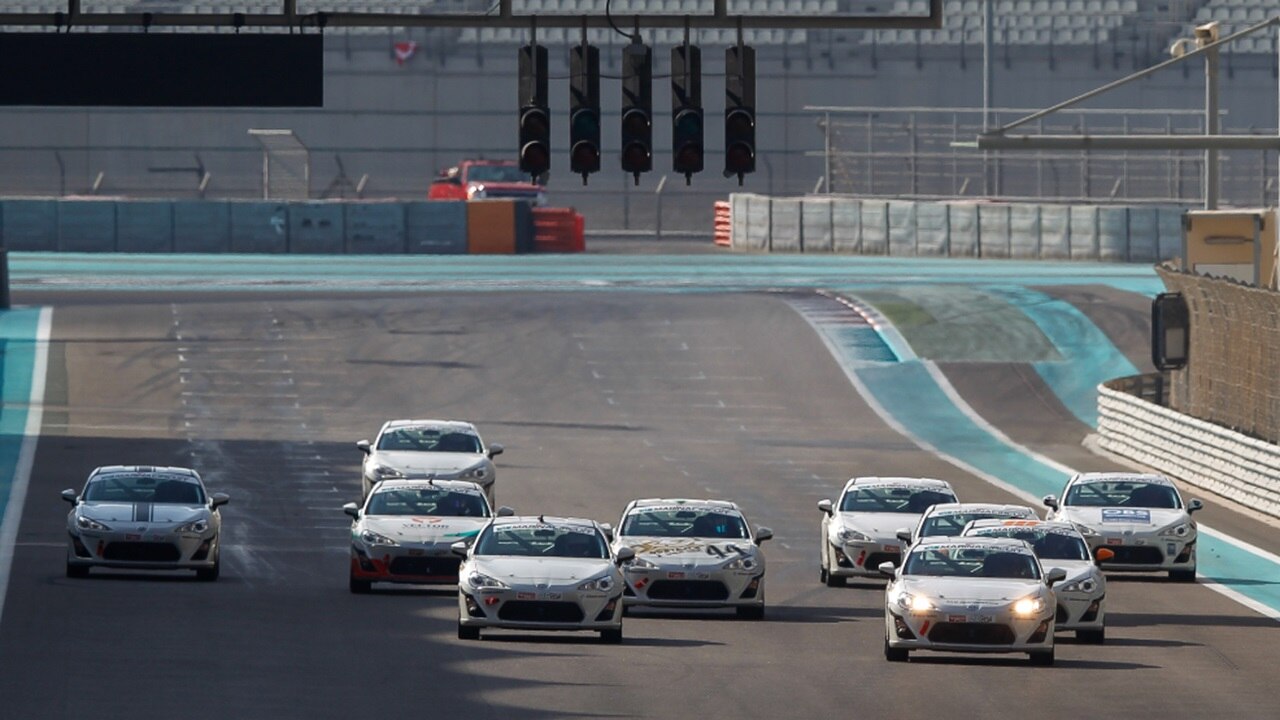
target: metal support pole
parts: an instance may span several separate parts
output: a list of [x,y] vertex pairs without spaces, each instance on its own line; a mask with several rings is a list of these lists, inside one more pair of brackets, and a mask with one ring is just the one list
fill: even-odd
[[[1216,47],[1212,47],[1205,54],[1205,89],[1206,135],[1215,136],[1219,134],[1219,113],[1220,99],[1219,84],[1220,52]],[[1205,149],[1204,192],[1204,209],[1209,210],[1217,209],[1219,201],[1220,179],[1219,150],[1213,148]]]
[[7,310],[11,308],[10,299],[10,293],[9,270],[7,249],[0,246],[0,310]]
[[656,186],[655,193],[656,198],[655,207],[655,236],[659,241],[662,237],[663,219],[663,191],[668,177],[664,174]]
[[832,190],[831,181],[832,159],[831,114],[828,112],[824,114],[824,178],[826,193],[831,194]]
[[[991,111],[993,95],[994,64],[992,60],[992,56],[994,29],[994,1],[983,2],[984,10],[983,35],[982,39],[983,47],[983,104],[982,131],[985,135],[992,130]],[[991,156],[989,152],[984,152],[982,165],[983,191],[984,196],[990,197],[992,193],[992,184],[989,165]]]

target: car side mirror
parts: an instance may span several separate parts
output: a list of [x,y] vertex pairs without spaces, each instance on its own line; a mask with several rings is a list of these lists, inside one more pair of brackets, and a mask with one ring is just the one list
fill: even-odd
[[894,577],[897,571],[897,566],[891,561],[886,561],[881,563],[877,566],[877,570],[883,575],[890,577]]
[[773,539],[773,531],[767,527],[759,527],[756,531],[755,544],[759,545],[768,540]]
[[1045,576],[1046,585],[1050,587],[1065,580],[1067,576],[1067,574],[1065,570],[1061,568],[1053,568]]
[[464,541],[459,541],[450,545],[450,550],[453,554],[464,558],[467,556],[469,549],[468,544]]
[[210,499],[210,504],[212,510],[229,503],[230,499],[229,495],[219,492],[212,495]]
[[360,515],[360,509],[356,502],[348,502],[342,506],[343,512],[354,519],[358,519]]
[[1052,495],[1047,495],[1043,497],[1042,501],[1044,505],[1052,509],[1057,510],[1059,507],[1059,503],[1056,497]]
[[1202,501],[1198,499],[1191,499],[1188,503],[1188,513],[1193,513],[1200,510],[1204,508]]
[[615,552],[615,561],[618,566],[634,560],[636,553],[632,548],[625,546],[621,546]]
[[817,504],[819,510],[829,515],[833,515],[833,505],[831,499],[822,499]]
[[1095,552],[1095,559],[1098,564],[1113,559],[1115,556],[1115,552],[1108,548],[1103,547],[1097,549]]
[[66,489],[60,492],[61,498],[72,505],[77,504],[79,498],[75,490],[71,489]]
[[356,442],[356,447],[362,451],[365,455],[371,454],[372,448],[370,441],[366,439]]
[[496,512],[496,517],[509,517],[514,515],[515,513],[514,509],[508,506],[500,506]]
[[912,535],[910,530],[904,529],[899,529],[896,533],[896,538],[903,543],[908,545],[911,543]]
[[494,458],[494,457],[503,453],[505,449],[503,445],[499,444],[494,444],[489,446],[487,454],[490,459]]

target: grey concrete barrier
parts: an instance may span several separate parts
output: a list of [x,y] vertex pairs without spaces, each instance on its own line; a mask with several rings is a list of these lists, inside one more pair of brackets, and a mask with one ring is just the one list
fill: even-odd
[[1138,262],[1153,263],[1158,260],[1159,229],[1158,222],[1158,209],[1154,207],[1133,207],[1128,210],[1128,233],[1127,244],[1129,261]]
[[327,202],[296,202],[288,204],[287,211],[289,226],[289,252],[304,254],[343,254],[346,250],[343,204]]
[[406,204],[406,243],[408,252],[414,254],[466,254],[468,246],[467,227],[467,207],[464,201],[414,201]]
[[803,252],[808,253],[831,253],[834,249],[833,210],[833,201],[828,198],[815,198],[805,197],[801,209],[801,232]]
[[1068,206],[1058,205],[1040,205],[1040,244],[1039,257],[1045,259],[1066,260],[1071,258],[1071,241],[1072,231],[1070,210]]
[[64,200],[58,200],[58,250],[70,252],[112,252],[116,250],[116,203],[109,200]]
[[833,199],[831,208],[832,216],[833,250],[838,253],[860,253],[862,249],[862,225],[861,202],[854,198],[846,198],[842,197]]
[[803,248],[801,198],[772,198],[770,204],[769,249],[776,252],[801,252]]
[[861,205],[861,240],[859,252],[868,255],[887,255],[889,251],[889,221],[888,202],[880,200],[862,200]]
[[357,202],[345,205],[345,235],[347,252],[354,254],[392,254],[405,252],[405,209],[403,204],[391,202]]
[[915,208],[916,220],[916,254],[927,256],[947,256],[950,252],[950,217],[948,205],[936,203],[917,203]]
[[1071,260],[1097,260],[1099,256],[1100,241],[1098,206],[1070,206],[1070,233],[1069,240]]
[[917,204],[912,201],[890,201],[887,206],[888,234],[888,254],[902,256],[917,256]]
[[768,196],[756,195],[749,195],[745,206],[747,222],[746,232],[740,237],[735,234],[733,241],[737,247],[748,250],[759,251],[766,251],[770,249],[771,215],[771,200]]
[[747,236],[749,226],[747,209],[751,195],[744,193],[732,193],[730,197],[730,219],[731,223],[730,248],[739,248]]
[[1009,257],[1017,259],[1039,259],[1041,250],[1041,210],[1039,204],[1014,204],[1009,206]]
[[1128,208],[1104,207],[1098,207],[1098,252],[1096,259],[1107,261],[1120,262],[1128,261],[1129,257],[1128,246]]
[[947,204],[949,235],[949,255],[953,257],[979,257],[978,206],[970,202],[964,203],[951,203]]
[[115,245],[118,252],[135,253],[169,253],[174,251],[173,203],[165,201],[133,201],[116,203],[115,215],[116,223],[115,233],[116,237]]
[[232,248],[231,231],[231,203],[224,201],[173,201],[173,221],[174,251],[180,253],[223,253],[230,252]]
[[982,204],[978,206],[979,228],[979,247],[980,257],[987,258],[1008,258],[1010,254],[1010,244],[1009,207],[1004,204]]
[[237,253],[287,253],[289,249],[289,234],[290,226],[287,207],[284,203],[249,201],[236,201],[230,203],[231,251]]
[[0,210],[0,238],[4,247],[12,251],[57,251],[58,227],[58,208],[56,199],[11,199],[2,201],[3,206]]

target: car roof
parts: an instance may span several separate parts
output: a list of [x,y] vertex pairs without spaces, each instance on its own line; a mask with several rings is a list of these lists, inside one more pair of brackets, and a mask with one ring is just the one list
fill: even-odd
[[681,506],[695,508],[741,511],[737,504],[730,501],[711,499],[667,498],[646,498],[633,501],[628,508],[628,512],[645,508],[649,508],[669,506]]
[[856,486],[876,484],[898,485],[934,489],[943,489],[954,492],[949,482],[940,479],[921,477],[877,476],[860,476],[849,479],[842,492],[846,492]]
[[1076,529],[1072,523],[1064,521],[1055,521],[1027,518],[984,518],[971,521],[967,527],[971,529],[977,529],[1007,527],[1025,527],[1051,529]]
[[107,475],[124,474],[133,476],[142,475],[152,475],[194,482],[200,482],[200,476],[196,471],[188,468],[173,466],[116,465],[96,467],[90,474],[90,479]]
[[584,518],[543,516],[511,516],[495,518],[492,524],[496,527],[508,525],[531,524],[564,525],[595,529],[598,525],[595,521]]
[[1031,507],[1015,504],[990,503],[974,502],[965,502],[963,503],[945,503],[932,505],[924,512],[925,516],[977,511],[1000,511],[1017,512],[1030,511],[1034,517],[1034,511]]
[[400,419],[388,421],[384,424],[381,432],[404,427],[413,427],[424,426],[461,431],[477,432],[475,427],[471,422],[452,420],[428,419]]
[[1003,537],[971,536],[927,536],[919,540],[911,549],[914,550],[931,546],[962,545],[971,545],[975,546],[990,545],[1005,547],[1011,551],[1019,551],[1034,555],[1034,551],[1026,541],[1020,539]]
[[450,490],[460,490],[473,491],[484,495],[484,488],[475,482],[461,480],[429,479],[394,479],[384,480],[376,484],[370,494],[397,489],[431,487]]
[[1115,472],[1087,472],[1080,473],[1073,477],[1070,484],[1097,482],[1140,482],[1174,486],[1173,480],[1163,475],[1152,473]]

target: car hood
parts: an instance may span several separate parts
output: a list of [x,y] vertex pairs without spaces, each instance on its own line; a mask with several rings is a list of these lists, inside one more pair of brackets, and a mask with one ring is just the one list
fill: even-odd
[[917,577],[904,579],[901,586],[905,591],[948,602],[961,603],[967,602],[996,603],[1010,602],[1038,592],[1045,587],[1041,581],[1019,579],[939,577]]
[[184,522],[208,516],[208,508],[201,504],[191,505],[164,503],[89,502],[79,505],[78,511],[83,516],[103,523],[129,523],[133,522],[150,523],[173,523]]
[[1067,575],[1065,582],[1071,582],[1090,575],[1094,573],[1096,566],[1091,560],[1067,560],[1041,559],[1041,565],[1046,573],[1053,569],[1063,569]]
[[832,525],[839,525],[846,529],[857,531],[868,535],[874,540],[890,540],[897,542],[896,534],[898,530],[915,528],[921,517],[921,513],[858,513],[842,512],[838,514],[839,522]]
[[468,517],[406,516],[366,516],[362,521],[362,527],[398,541],[429,543],[450,543],[474,537],[489,522],[489,518]]
[[378,451],[373,458],[377,463],[392,467],[406,474],[452,473],[467,469],[483,463],[488,459],[484,454],[476,453],[427,452],[414,451]]
[[557,584],[588,580],[609,573],[615,567],[610,559],[600,558],[485,557],[484,557],[472,557],[472,569],[511,585],[520,584]]
[[1184,509],[1071,507],[1065,507],[1064,511],[1067,519],[1074,523],[1081,524],[1102,532],[1115,532],[1132,531],[1143,532],[1161,528],[1180,522],[1187,522],[1190,518]]
[[657,564],[707,564],[720,565],[726,561],[742,555],[754,557],[756,553],[756,546],[748,539],[681,538],[636,536],[627,536],[618,538],[617,545],[629,547],[640,557]]
[[471,186],[483,186],[486,192],[495,191],[515,191],[533,194],[541,191],[543,187],[527,183],[507,182],[498,182],[474,180],[467,183]]

